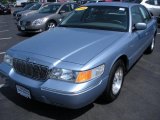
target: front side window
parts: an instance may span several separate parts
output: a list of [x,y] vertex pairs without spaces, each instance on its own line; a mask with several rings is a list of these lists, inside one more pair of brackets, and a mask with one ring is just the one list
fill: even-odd
[[140,6],[139,8],[142,16],[143,18],[143,22],[147,23],[148,22],[151,20],[151,16],[150,15],[146,9],[144,7]]
[[93,6],[85,7],[86,6],[75,9],[75,11],[70,14],[60,25],[60,26],[73,27],[87,28],[92,29],[101,29],[105,30],[122,31],[120,32],[128,31],[129,19],[129,15],[128,8],[123,7],[105,6]]
[[132,24],[133,27],[136,23],[142,23],[143,21],[143,19],[140,11],[138,6],[135,6],[131,8]]
[[40,8],[39,13],[54,13],[59,9],[60,5],[48,5],[44,6],[41,10]]

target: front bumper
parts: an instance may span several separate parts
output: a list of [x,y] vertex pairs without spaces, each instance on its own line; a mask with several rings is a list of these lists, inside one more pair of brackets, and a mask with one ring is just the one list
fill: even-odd
[[16,89],[16,85],[19,85],[29,90],[32,98],[41,102],[54,105],[68,108],[75,109],[81,108],[91,103],[98,97],[101,95],[105,88],[107,80],[108,77],[105,78],[100,80],[98,79],[93,80],[85,83],[78,84],[66,82],[58,80],[51,80],[43,81],[33,80],[31,79],[20,75],[15,72],[14,71],[11,67],[4,63],[0,64],[0,75],[4,77],[7,81],[8,85],[15,89]]
[[19,31],[30,33],[37,33],[45,31],[46,27],[46,25],[44,24],[35,26],[31,25],[19,25],[18,23],[17,27]]

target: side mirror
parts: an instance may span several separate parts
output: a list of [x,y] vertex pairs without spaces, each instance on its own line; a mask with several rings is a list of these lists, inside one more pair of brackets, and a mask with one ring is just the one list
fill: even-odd
[[59,14],[61,14],[65,13],[65,10],[61,10],[60,9]]
[[147,28],[147,24],[145,23],[136,23],[135,26],[135,30],[145,30]]

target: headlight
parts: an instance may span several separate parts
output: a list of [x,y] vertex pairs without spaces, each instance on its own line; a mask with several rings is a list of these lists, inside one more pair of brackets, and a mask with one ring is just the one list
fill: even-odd
[[4,62],[12,66],[13,64],[13,58],[9,55],[6,54],[4,57]]
[[52,69],[52,70],[50,74],[50,78],[53,79],[65,80],[70,81],[74,81],[75,79],[75,75],[73,71],[64,69],[56,68]]
[[40,25],[48,19],[46,18],[40,18],[42,19],[38,19],[33,22],[33,25]]
[[104,70],[104,67],[106,66],[102,65],[100,66],[99,66],[93,69],[85,71],[77,72],[70,70],[58,68],[53,68],[51,72],[50,73],[50,78],[52,79],[56,79],[61,80],[70,81],[74,82],[79,83],[85,82],[95,78],[99,77],[103,74]]

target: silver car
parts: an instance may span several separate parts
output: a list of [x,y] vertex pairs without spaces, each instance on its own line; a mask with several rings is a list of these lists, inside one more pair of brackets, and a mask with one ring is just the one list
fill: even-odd
[[19,11],[16,15],[16,20],[18,21],[23,17],[28,16],[35,13],[42,7],[47,4],[39,3],[37,3],[35,4],[30,8],[27,10],[20,12]]
[[142,0],[141,4],[145,6],[149,11],[151,14],[157,17],[160,15],[160,0]]
[[51,3],[47,5],[46,5],[36,13],[32,15],[24,17],[21,19],[19,21],[17,25],[19,31],[26,32],[34,33],[37,32],[41,32],[49,29],[54,27],[65,17],[78,6],[77,3],[73,2],[68,2],[66,3]]

